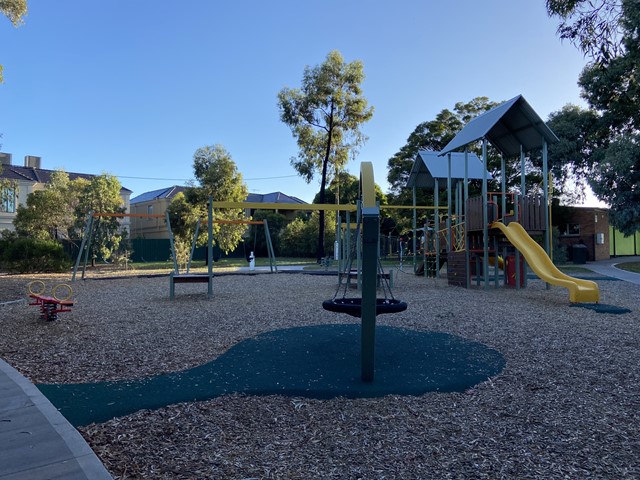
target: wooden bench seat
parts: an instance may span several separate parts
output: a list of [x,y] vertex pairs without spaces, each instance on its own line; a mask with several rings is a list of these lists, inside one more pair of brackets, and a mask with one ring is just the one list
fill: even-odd
[[208,283],[208,296],[210,297],[212,293],[212,278],[207,274],[176,274],[172,272],[169,277],[170,281],[170,299],[174,301],[175,293],[175,283]]

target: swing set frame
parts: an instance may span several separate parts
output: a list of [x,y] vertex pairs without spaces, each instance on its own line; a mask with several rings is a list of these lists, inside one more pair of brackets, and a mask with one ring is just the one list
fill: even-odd
[[[84,253],[84,260],[82,268],[82,279],[86,279],[86,268],[91,244],[91,240],[96,218],[106,217],[127,218],[163,218],[165,219],[168,230],[174,270],[173,275],[180,275],[177,261],[175,248],[174,237],[171,227],[169,213],[161,214],[110,213],[104,213],[91,211],[89,212],[85,229],[78,255],[73,270],[71,281],[75,282],[78,270]],[[210,226],[214,223],[232,225],[230,224],[264,225],[270,268],[271,273],[277,273],[277,264],[269,230],[268,223],[266,219],[260,221],[239,219],[237,220],[213,219],[213,201],[210,197],[208,204],[208,218],[204,222]],[[199,218],[192,243],[190,255],[186,271],[189,274],[191,263],[195,249],[201,223]],[[211,269],[213,256],[212,233],[212,228],[209,228],[208,253],[209,263],[209,277],[213,276]],[[209,297],[211,294],[211,281],[209,281]]]

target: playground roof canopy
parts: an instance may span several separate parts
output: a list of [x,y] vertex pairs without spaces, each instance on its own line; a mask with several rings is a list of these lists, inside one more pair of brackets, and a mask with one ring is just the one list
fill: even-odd
[[528,103],[521,94],[482,114],[472,120],[445,146],[439,155],[444,155],[478,140],[485,138],[505,156],[519,156],[521,145],[524,151],[541,148],[543,139],[550,143],[557,143],[558,139],[551,129],[547,126]]
[[[418,154],[414,163],[407,182],[407,187],[432,188],[435,186],[435,179],[438,179],[440,189],[445,189],[447,186],[445,182],[448,178],[448,162],[446,157],[440,157],[438,152],[421,150]],[[451,155],[451,177],[453,182],[464,179],[464,152],[453,152]],[[472,153],[468,153],[468,179],[483,179],[483,166],[481,161],[478,156]],[[492,178],[491,174],[487,171],[487,178]]]

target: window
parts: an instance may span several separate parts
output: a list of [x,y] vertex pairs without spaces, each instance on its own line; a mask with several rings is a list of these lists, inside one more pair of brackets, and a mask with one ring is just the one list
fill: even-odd
[[147,214],[151,215],[152,213],[153,215],[153,205],[148,205],[147,208]]
[[565,236],[580,236],[580,225],[578,224],[567,224],[565,229],[562,234]]
[[0,189],[0,212],[7,213],[15,213],[16,206],[15,197],[15,188],[9,187],[11,188],[4,188]]

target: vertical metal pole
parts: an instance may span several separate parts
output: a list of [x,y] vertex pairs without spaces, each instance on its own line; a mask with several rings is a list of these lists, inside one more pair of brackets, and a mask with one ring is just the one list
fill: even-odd
[[379,214],[376,208],[365,208],[363,212],[362,220],[363,228],[362,255],[362,298],[361,321],[361,377],[364,382],[373,382],[374,374],[376,310],[376,295],[379,224]]
[[465,146],[464,153],[464,196],[463,205],[464,209],[463,213],[464,217],[464,228],[465,250],[465,258],[466,278],[465,282],[466,284],[466,288],[470,288],[470,272],[471,272],[468,236],[468,218],[467,205],[469,193],[468,186],[468,148]]
[[447,220],[446,224],[448,240],[447,245],[447,251],[448,255],[452,250],[451,247],[452,241],[451,222],[452,208],[451,210],[452,199],[452,195],[451,162],[451,158],[452,154],[450,152],[447,156],[448,167],[447,184]]
[[265,231],[265,236],[267,247],[271,272],[277,272],[277,265],[275,256],[275,252],[273,246],[271,238],[267,219],[262,220]]
[[[438,178],[434,178],[434,204],[435,208],[434,229],[434,238],[435,260],[437,266],[439,266],[440,256],[440,238],[439,205],[439,182]],[[436,271],[434,278],[439,278],[439,271]]]
[[213,205],[213,198],[214,197],[210,196],[208,206],[208,270],[208,298],[211,298],[213,293],[212,289],[213,275]]
[[200,224],[201,223],[200,219],[198,219],[195,231],[190,254],[187,266],[186,273],[189,274],[191,264],[196,246],[196,244],[199,232]]
[[[526,194],[526,174],[525,155],[523,147],[521,143],[520,148],[521,176],[521,190],[520,194],[523,201]],[[516,248],[516,270],[517,272],[521,270],[521,274],[524,280],[525,287],[527,283],[527,270],[526,263],[524,263],[524,268],[520,269],[521,264],[520,257],[520,252]],[[524,219],[524,212],[521,208],[521,213]]]
[[84,261],[83,266],[81,279],[85,280],[87,261],[88,263],[88,257],[90,250],[92,240],[92,236],[95,220],[95,218],[92,211],[91,215],[92,221],[91,219],[88,237],[88,242],[86,246],[84,257]]
[[417,204],[416,186],[414,185],[412,189],[413,212],[412,221],[412,228],[413,236],[412,240],[413,264],[413,272],[415,273],[417,269],[416,241],[417,231],[417,212],[416,208]]
[[71,281],[74,283],[77,272],[85,247],[86,247],[88,251],[89,246],[87,242],[90,238],[90,233],[92,229],[93,223],[93,211],[90,211],[88,215],[87,221],[85,227],[85,232],[83,236],[74,268],[72,275]]
[[543,139],[542,151],[543,169],[543,222],[545,230],[544,237],[545,250],[548,256],[550,253],[550,234],[549,221],[548,208],[549,202],[548,187],[549,189],[548,180],[548,153],[547,142]]
[[486,138],[483,138],[482,143],[482,158],[483,168],[482,191],[483,228],[483,266],[484,288],[488,290],[488,261],[489,255],[488,251],[489,247],[488,234],[488,220],[487,175],[487,142]]
[[[525,273],[520,270],[520,253],[518,249],[515,249],[515,274],[516,290],[520,290],[521,276]],[[515,220],[518,221],[519,219],[519,195],[515,193],[514,198],[514,210]],[[505,274],[507,274],[506,267],[506,255],[505,258]]]
[[[170,242],[170,246],[173,259],[174,269],[175,274],[179,273],[177,260],[174,239],[170,224],[169,212],[167,211],[165,215],[166,219],[167,228]],[[211,263],[211,258],[210,261]]]
[[502,221],[504,224],[504,218],[506,215],[506,162],[504,157],[501,153],[501,183],[502,203],[501,201],[502,213],[498,217],[502,217]]

